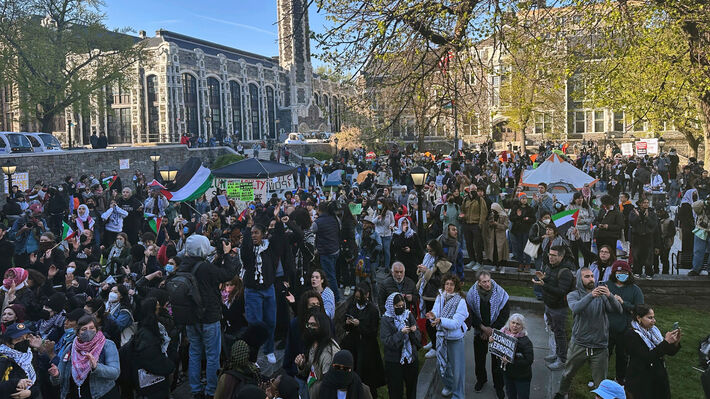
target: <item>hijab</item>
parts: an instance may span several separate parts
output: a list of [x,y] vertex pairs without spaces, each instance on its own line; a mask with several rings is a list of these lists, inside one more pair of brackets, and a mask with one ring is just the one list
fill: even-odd
[[[398,226],[394,233],[399,235],[403,234],[405,238],[411,238],[415,232],[411,225],[411,222],[405,217],[401,217],[398,221]],[[402,223],[407,220],[407,230],[405,231],[402,230]]]

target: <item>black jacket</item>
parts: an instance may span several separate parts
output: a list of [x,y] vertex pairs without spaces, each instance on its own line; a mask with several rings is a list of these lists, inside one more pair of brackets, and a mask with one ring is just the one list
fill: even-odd
[[181,263],[178,270],[189,273],[197,262],[203,262],[197,269],[195,274],[204,312],[199,315],[190,315],[188,318],[192,324],[198,323],[207,324],[218,322],[221,320],[222,301],[219,289],[219,285],[234,278],[237,272],[235,266],[235,257],[230,255],[222,257],[220,261],[215,260],[215,263],[210,263],[199,257],[185,257]]
[[251,228],[247,228],[243,234],[243,239],[240,253],[244,271],[244,275],[243,279],[245,287],[260,290],[269,288],[274,284],[276,271],[281,256],[287,244],[282,223],[276,223],[273,236],[268,239],[269,245],[261,254],[262,263],[261,270],[261,282],[257,273],[255,248],[251,236]]
[[[398,261],[402,262],[405,267],[405,275],[409,278],[413,280],[417,279],[417,265],[419,265],[424,255],[420,240],[417,234],[415,233],[408,238],[403,234],[393,234],[390,248],[391,256],[391,262]],[[411,250],[408,253],[404,251],[405,246]]]
[[504,374],[508,377],[517,380],[530,380],[532,376],[532,364],[534,360],[534,353],[533,344],[527,335],[522,337],[518,338],[513,362],[507,365]]
[[572,271],[574,267],[566,257],[561,263],[555,266],[549,265],[545,265],[544,272],[545,276],[543,280],[544,284],[542,285],[543,295],[543,301],[548,308],[556,309],[567,308],[566,295],[574,289],[575,285],[576,279]]
[[[174,363],[161,349],[162,338],[154,333],[145,328],[141,327],[137,331],[134,338],[134,351],[132,356],[134,377],[134,387],[137,391],[139,395],[149,398],[161,399],[169,396],[170,386],[168,376],[174,372]],[[166,377],[166,379],[160,382],[142,389],[139,386],[137,376],[138,369],[142,369],[153,375]]]
[[626,388],[628,393],[632,393],[634,398],[655,399],[666,399],[671,397],[669,381],[663,358],[667,355],[672,356],[676,354],[680,349],[680,345],[674,345],[670,344],[664,340],[651,351],[638,334],[633,329],[628,329],[624,337],[629,361],[627,369]]
[[5,234],[0,241],[0,272],[3,276],[6,270],[12,267],[12,262],[14,254],[14,242],[10,241]]
[[[0,356],[0,398],[10,398],[10,395],[17,393],[16,386],[20,380],[28,378],[27,375],[21,367],[11,359],[5,356]],[[37,383],[30,388],[31,394],[30,399],[38,398],[40,395],[40,375],[43,371],[38,366],[37,359],[37,355],[33,353],[33,366],[37,375]]]
[[633,244],[640,244],[653,247],[654,248],[660,248],[660,226],[658,218],[653,209],[649,208],[646,216],[642,210],[640,210],[631,212],[629,216],[629,222],[631,229],[631,233],[630,237]]
[[[536,220],[536,213],[534,208],[528,205],[525,206],[517,205],[512,208],[509,218],[512,223],[511,233],[520,234],[527,233],[535,222]],[[521,214],[519,217],[516,213],[519,208],[521,210]],[[525,218],[529,218],[526,220]]]
[[[395,326],[394,319],[388,316],[383,316],[381,320],[380,333],[380,340],[383,346],[384,362],[392,362],[399,363],[401,358],[402,349],[406,338],[411,341],[414,360],[417,360],[417,351],[421,346],[421,333],[418,329],[414,332],[411,332],[406,336]],[[408,326],[416,326],[416,321],[413,314],[410,313],[407,323]]]
[[407,304],[409,305],[414,304],[418,306],[419,301],[418,298],[418,292],[415,281],[406,276],[404,278],[401,284],[398,284],[390,274],[386,279],[378,283],[378,294],[377,296],[379,309],[383,315],[385,311],[384,305],[390,294],[398,292],[404,295],[411,294],[412,296],[412,302]]
[[617,240],[621,238],[621,232],[625,225],[624,218],[623,216],[616,207],[606,212],[600,211],[594,224],[598,226],[601,224],[607,224],[609,228],[605,229],[599,228],[595,230],[598,238],[607,239],[613,239]]

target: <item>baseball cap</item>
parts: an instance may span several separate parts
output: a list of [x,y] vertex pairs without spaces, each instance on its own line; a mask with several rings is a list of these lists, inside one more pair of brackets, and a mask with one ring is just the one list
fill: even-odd
[[616,382],[611,380],[605,379],[600,383],[599,387],[590,393],[594,393],[604,399],[626,399],[626,395],[624,389],[621,385]]
[[21,323],[15,323],[7,327],[4,336],[9,339],[15,339],[31,332],[25,323],[19,322]]

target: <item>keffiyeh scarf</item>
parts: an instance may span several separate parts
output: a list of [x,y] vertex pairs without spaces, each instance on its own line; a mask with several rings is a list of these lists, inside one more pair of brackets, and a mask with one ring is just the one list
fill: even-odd
[[262,253],[268,249],[269,245],[269,241],[265,239],[262,241],[261,245],[254,247],[255,263],[255,268],[256,272],[255,276],[255,280],[257,280],[259,284],[263,284],[264,278],[262,268],[263,264]]
[[[436,354],[441,375],[443,378],[448,362],[447,347],[445,338],[446,332],[440,323],[437,327],[436,340]],[[463,298],[457,294],[447,294],[441,291],[440,298],[440,306],[444,309],[438,314],[438,318],[453,318],[457,310],[459,303]]]
[[[403,295],[400,293],[396,292],[389,295],[385,303],[385,315],[392,318],[397,329],[399,331],[406,327],[408,327],[407,322],[409,318],[410,312],[407,308],[401,315],[395,315],[393,299],[397,295]],[[412,361],[412,356],[413,352],[411,340],[407,336],[404,340],[400,360],[400,364],[411,363]]]
[[[488,321],[491,325],[496,321],[501,311],[507,303],[509,296],[506,291],[491,279],[491,293],[489,301],[490,305],[490,321]],[[469,290],[466,296],[466,300],[468,305],[479,318],[481,318],[481,313],[480,309],[481,301],[481,297],[478,291],[479,287],[477,281]]]
[[80,342],[76,337],[73,342],[71,352],[71,368],[72,376],[78,388],[79,396],[81,396],[81,386],[88,376],[92,369],[88,354],[90,353],[94,358],[98,360],[103,349],[106,339],[102,332],[98,331],[93,338],[93,339],[87,342]]
[[0,354],[9,358],[13,360],[16,364],[20,366],[27,376],[34,384],[36,381],[36,373],[32,364],[33,356],[31,348],[28,348],[27,352],[21,352],[13,349],[5,345],[0,345]]
[[[419,286],[419,292],[418,292],[420,300],[419,302],[420,310],[423,314],[425,308],[424,305],[424,300],[422,299],[423,293],[428,281],[424,280],[424,274],[423,272],[420,278],[421,282]],[[435,266],[436,260],[430,253],[426,253],[422,262],[422,265],[426,266],[428,270],[431,269]]]
[[640,336],[649,349],[649,350],[653,350],[657,345],[661,343],[664,339],[659,329],[655,326],[648,330],[639,325],[637,321],[631,321],[631,326],[636,333]]

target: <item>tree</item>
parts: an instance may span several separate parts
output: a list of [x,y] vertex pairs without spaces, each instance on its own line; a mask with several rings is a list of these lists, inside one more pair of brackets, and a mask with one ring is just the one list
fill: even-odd
[[90,103],[89,99],[106,85],[121,80],[143,56],[143,46],[123,31],[109,31],[103,23],[105,17],[100,10],[102,3],[98,0],[5,0],[0,8],[0,78],[6,83],[13,84],[19,94],[19,110],[38,121],[43,132],[52,132],[55,117],[62,114],[66,108],[79,103]]

